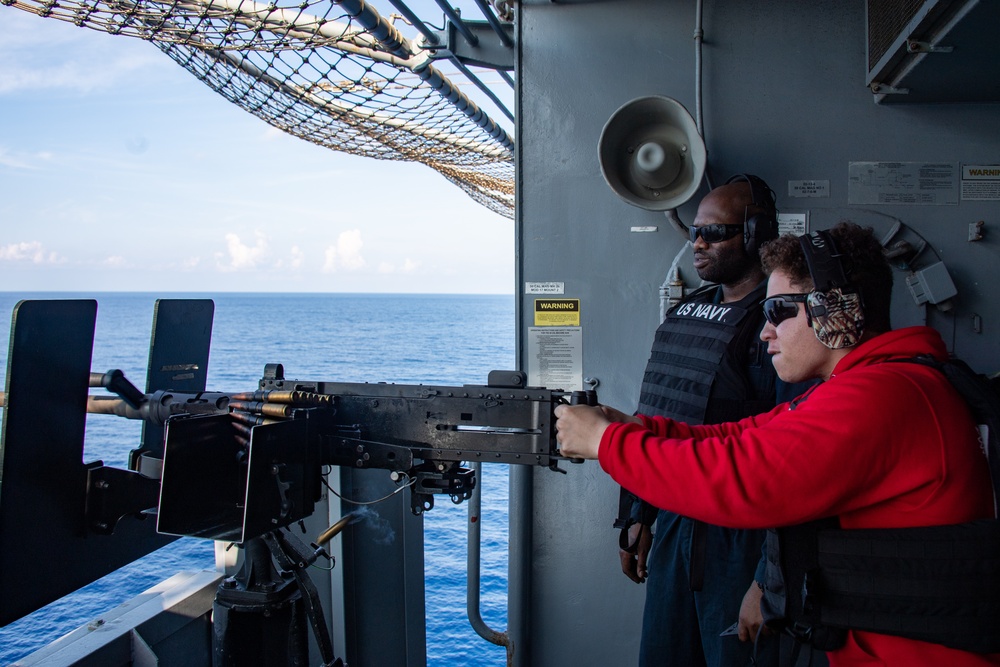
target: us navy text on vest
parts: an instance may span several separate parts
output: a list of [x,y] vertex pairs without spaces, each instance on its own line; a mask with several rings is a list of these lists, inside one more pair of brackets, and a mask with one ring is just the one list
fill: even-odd
[[674,317],[712,322],[733,326],[739,323],[747,313],[746,309],[721,304],[707,303],[682,303],[671,313]]

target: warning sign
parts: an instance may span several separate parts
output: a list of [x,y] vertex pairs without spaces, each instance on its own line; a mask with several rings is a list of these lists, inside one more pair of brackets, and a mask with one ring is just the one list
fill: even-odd
[[580,326],[580,299],[536,299],[534,310],[534,326],[538,327],[547,326]]
[[992,201],[1000,200],[1000,165],[962,165],[961,197],[963,201],[971,200]]

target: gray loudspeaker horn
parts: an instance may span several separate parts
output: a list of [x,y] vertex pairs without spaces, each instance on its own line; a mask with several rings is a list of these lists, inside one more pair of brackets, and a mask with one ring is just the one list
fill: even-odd
[[603,176],[613,191],[628,203],[647,210],[664,211],[680,206],[693,196],[701,183],[706,165],[706,148],[694,121],[683,105],[671,98],[660,96],[636,98],[619,108],[604,125],[598,145],[598,156]]

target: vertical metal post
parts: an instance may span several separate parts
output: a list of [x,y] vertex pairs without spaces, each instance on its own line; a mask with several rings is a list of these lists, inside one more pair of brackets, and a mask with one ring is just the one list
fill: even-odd
[[467,613],[471,626],[482,637],[493,644],[509,647],[509,639],[507,633],[497,631],[489,627],[482,617],[480,608],[481,590],[481,510],[482,466],[481,462],[473,462],[471,466],[475,472],[477,483],[468,502],[468,522],[467,581]]

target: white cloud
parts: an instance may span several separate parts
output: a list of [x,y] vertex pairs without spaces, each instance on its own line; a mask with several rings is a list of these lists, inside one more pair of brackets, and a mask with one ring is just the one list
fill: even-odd
[[378,269],[379,273],[386,274],[392,274],[413,273],[419,268],[420,263],[407,258],[404,261],[402,266],[398,267],[389,262],[380,262]]
[[244,244],[236,233],[229,233],[225,235],[227,249],[226,253],[216,253],[215,257],[219,268],[224,271],[234,271],[252,269],[265,260],[270,254],[267,237],[262,232],[255,232],[256,243],[252,246]]
[[118,255],[107,257],[103,262],[104,265],[110,267],[122,267],[126,265],[126,262],[123,256]]
[[305,253],[297,246],[292,246],[289,251],[287,258],[280,258],[273,263],[273,269],[280,270],[288,269],[293,271],[297,271],[303,267],[305,260]]
[[66,261],[53,251],[45,251],[41,243],[37,241],[9,244],[5,246],[0,246],[0,261],[24,261],[36,264],[57,264]]
[[363,243],[360,230],[356,229],[343,232],[338,236],[337,244],[326,248],[323,269],[323,273],[331,273],[339,270],[352,271],[358,270],[366,266],[366,261],[361,255],[361,250]]

